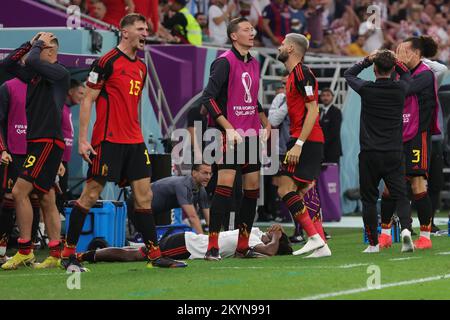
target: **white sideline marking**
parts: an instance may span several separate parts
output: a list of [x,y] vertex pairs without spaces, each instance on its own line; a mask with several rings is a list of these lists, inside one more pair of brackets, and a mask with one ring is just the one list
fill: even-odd
[[435,253],[438,255],[450,255],[450,252],[437,252],[439,253]]
[[340,268],[345,269],[357,267],[362,266],[367,266],[370,264],[368,263],[360,263],[358,264],[349,264],[337,266],[337,268]]
[[299,300],[317,300],[346,295],[360,293],[369,291],[374,290],[379,290],[392,287],[402,286],[439,280],[450,279],[450,274],[442,275],[424,278],[418,279],[414,279],[405,281],[390,283],[382,285],[380,289],[368,288],[367,287],[351,289],[350,290],[340,291],[328,293],[302,298]]
[[237,266],[231,267],[213,267],[210,269],[238,269],[236,270],[243,269],[346,269],[363,266],[367,266],[370,264],[368,263],[362,263],[358,264],[349,264],[334,266],[329,266],[331,265],[325,266],[303,266],[305,265],[299,266],[294,266],[272,267],[258,267],[260,266],[254,267],[256,266],[242,267]]
[[394,258],[388,260],[390,261],[401,261],[415,259],[419,259],[422,257],[406,257],[402,258]]
[[22,274],[14,274],[14,271],[3,271],[9,273],[9,275],[4,274],[0,275],[0,278],[9,278],[13,279],[17,277],[21,277],[42,276],[67,276],[67,274],[65,273],[40,273]]

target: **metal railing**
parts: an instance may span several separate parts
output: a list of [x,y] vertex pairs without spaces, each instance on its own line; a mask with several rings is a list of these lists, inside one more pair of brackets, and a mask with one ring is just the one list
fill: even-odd
[[[319,85],[325,85],[331,88],[335,94],[333,103],[338,107],[342,109],[348,89],[345,79],[342,76],[342,72],[360,60],[360,57],[345,57],[321,54],[311,55],[307,54],[305,57],[305,64],[315,71],[315,75],[318,81]],[[280,75],[285,69],[283,64],[275,58],[279,52],[275,49],[267,48],[257,48],[258,52],[264,59],[261,69],[260,96],[260,100],[264,107],[268,108],[275,94],[275,86],[282,80]]]

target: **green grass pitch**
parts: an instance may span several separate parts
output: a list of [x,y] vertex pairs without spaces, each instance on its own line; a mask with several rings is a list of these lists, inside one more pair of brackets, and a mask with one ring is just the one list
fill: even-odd
[[[264,259],[243,260],[239,259],[225,259],[220,262],[190,261],[186,269],[146,269],[144,263],[100,263],[87,265],[92,272],[80,274],[80,289],[68,290],[67,285],[68,275],[62,270],[36,270],[25,267],[15,271],[0,271],[0,300],[13,299],[166,299],[172,300],[199,299],[221,299],[225,300],[252,299],[284,300],[297,299],[450,299],[450,236],[433,237],[433,250],[404,254],[400,254],[400,244],[394,244],[392,248],[384,250],[379,254],[368,255],[360,253],[365,247],[362,241],[362,229],[332,229],[326,229],[334,237],[328,242],[333,253],[332,257],[312,260],[296,256],[282,256]],[[381,289],[367,289],[367,279],[375,274],[367,272],[378,267],[380,272]],[[47,251],[38,252],[38,260],[44,260]]]

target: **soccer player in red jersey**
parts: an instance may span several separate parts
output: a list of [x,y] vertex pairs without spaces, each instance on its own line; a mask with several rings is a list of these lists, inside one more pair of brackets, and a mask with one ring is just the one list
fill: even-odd
[[[76,260],[75,251],[86,215],[97,200],[107,181],[123,184],[130,183],[134,194],[135,224],[138,231],[142,233],[148,252],[148,267],[185,267],[186,263],[163,257],[158,245],[154,219],[151,208],[152,195],[150,185],[151,168],[149,154],[144,142],[139,122],[138,105],[147,74],[146,65],[137,56],[137,51],[144,49],[145,39],[148,34],[148,27],[144,16],[137,14],[130,14],[121,19],[121,39],[119,45],[94,63],[87,82],[88,89],[81,105],[80,116],[79,151],[84,160],[89,163],[88,180],[79,199],[72,210],[65,246],[62,255],[62,264],[67,270],[73,266],[75,270],[86,271]],[[88,126],[93,102],[95,102],[97,115],[93,130],[91,144],[87,139]]]
[[289,209],[295,221],[301,225],[309,237],[304,247],[294,253],[294,255],[303,254],[314,250],[311,257],[331,256],[331,253],[327,245],[320,219],[311,220],[308,210],[304,203],[303,197],[312,186],[320,173],[323,154],[323,148],[324,138],[322,130],[319,124],[318,91],[317,81],[310,69],[302,64],[304,56],[309,46],[309,41],[303,35],[291,33],[287,35],[279,49],[278,60],[284,63],[289,73],[286,89],[287,106],[290,119],[290,139],[287,145],[287,152],[285,160],[282,164],[280,170],[281,175],[279,184],[278,193]]

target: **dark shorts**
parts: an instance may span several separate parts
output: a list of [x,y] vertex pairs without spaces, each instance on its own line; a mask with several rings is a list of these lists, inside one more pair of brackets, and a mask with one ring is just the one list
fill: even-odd
[[32,183],[36,190],[41,192],[48,193],[50,189],[54,186],[58,170],[61,163],[65,145],[63,141],[52,139],[38,139],[40,140],[29,141],[27,144],[27,155],[21,170],[20,177]]
[[428,172],[430,163],[431,155],[431,136],[428,132],[423,132],[418,134],[412,139],[404,144],[405,164],[406,172],[406,176],[428,176]]
[[[283,160],[280,164],[280,170],[279,175],[288,176],[292,178],[299,183],[311,183],[316,180],[319,176],[321,172],[321,165],[323,158],[323,143],[319,142],[306,141],[303,146],[298,165],[290,165]],[[297,139],[291,139],[287,144],[287,149],[288,151],[294,146]]]
[[151,176],[151,163],[148,151],[144,143],[136,144],[124,144],[112,143],[104,140],[101,144],[94,147],[97,155],[91,154],[90,158],[92,162],[89,166],[87,176],[88,180],[95,178],[105,178],[107,181],[114,182],[122,186],[126,185],[131,181],[147,178]]
[[17,155],[11,154],[12,162],[7,165],[2,164],[0,167],[0,179],[2,186],[2,191],[5,193],[11,193],[14,185],[22,170],[26,157],[26,155]]
[[[246,174],[259,171],[261,167],[260,152],[260,142],[258,137],[244,137],[243,142],[239,146],[235,145],[233,149],[228,145],[226,141],[225,134],[222,135],[223,147],[223,156],[221,160],[217,163],[218,170],[229,169],[236,170],[236,171],[240,170],[243,175]],[[231,159],[227,159],[228,156]],[[229,155],[232,154],[232,157]]]
[[[162,255],[162,256],[169,257],[175,259],[188,259],[191,255],[189,251],[187,250],[185,240],[185,232],[175,233],[161,239],[159,245]],[[141,253],[145,257],[147,254],[148,250],[145,246],[140,248]]]

